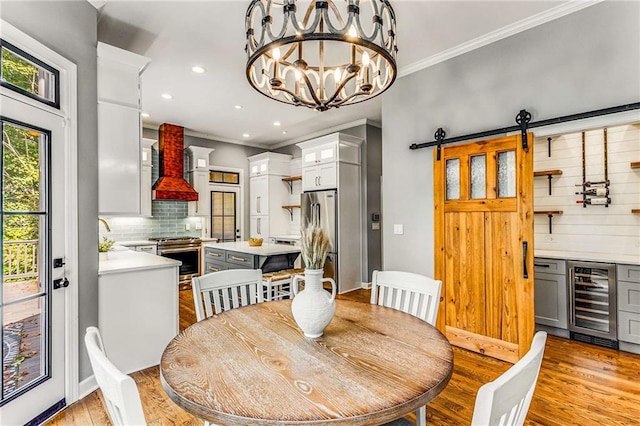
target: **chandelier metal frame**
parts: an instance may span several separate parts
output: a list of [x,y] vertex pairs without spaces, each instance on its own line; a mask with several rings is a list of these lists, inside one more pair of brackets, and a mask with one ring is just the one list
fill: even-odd
[[[252,0],[246,14],[246,75],[251,86],[269,98],[292,105],[308,107],[320,111],[360,102],[373,98],[386,90],[395,80],[397,73],[396,57],[397,49],[395,13],[388,0],[311,0],[302,20],[296,18],[296,0]],[[371,31],[365,31],[361,21],[361,3],[368,3],[371,7]],[[274,18],[276,12],[282,13],[281,27],[273,32]],[[313,57],[318,63],[309,64],[309,45],[315,46]],[[338,62],[334,64],[336,53],[345,52]],[[327,47],[334,58],[325,57]]]

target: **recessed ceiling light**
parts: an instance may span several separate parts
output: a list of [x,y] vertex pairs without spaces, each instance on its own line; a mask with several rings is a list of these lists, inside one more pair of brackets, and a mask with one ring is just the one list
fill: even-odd
[[285,130],[281,132],[283,133],[281,134],[287,134],[287,131]]
[[196,73],[200,74],[205,72],[205,68],[204,68],[200,66],[193,66],[192,69],[193,72]]
[[163,98],[169,100],[173,98],[173,96],[171,94],[165,93],[161,95],[162,97]]
[[275,126],[279,126],[282,124],[278,121],[277,121],[272,124]]
[[144,112],[142,112],[141,115],[143,118],[148,118],[150,115],[148,113]]
[[247,133],[243,133],[242,135],[244,138],[248,138],[251,136]]
[[234,108],[239,110],[240,109],[244,108],[243,107],[242,105],[235,105]]

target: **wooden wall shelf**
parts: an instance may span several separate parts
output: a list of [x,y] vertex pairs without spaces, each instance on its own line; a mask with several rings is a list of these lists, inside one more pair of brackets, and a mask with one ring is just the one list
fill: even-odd
[[636,161],[638,162],[632,162],[630,163],[630,167],[633,169],[640,168],[640,161]]
[[636,214],[640,214],[640,209],[633,209],[632,208],[631,213]]
[[293,210],[295,209],[299,209],[302,207],[299,205],[286,205],[282,206],[283,209],[287,209],[289,211],[292,222],[293,220]]
[[290,191],[290,195],[292,192],[292,185],[294,181],[302,180],[302,176],[300,175],[296,175],[298,176],[294,176],[286,177],[282,178],[282,181],[286,183],[289,187]]
[[551,185],[552,177],[555,176],[561,175],[563,174],[562,170],[545,170],[543,171],[534,171],[534,177],[546,176],[548,178],[549,184],[549,195],[552,195],[552,189]]
[[535,216],[536,215],[544,215],[548,216],[549,222],[549,234],[552,234],[552,219],[554,215],[562,215],[564,211],[558,210],[550,210],[548,211],[534,211]]

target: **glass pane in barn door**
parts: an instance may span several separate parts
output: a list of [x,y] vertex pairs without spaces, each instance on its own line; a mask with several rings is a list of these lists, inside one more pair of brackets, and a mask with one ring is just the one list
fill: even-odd
[[506,151],[502,152],[499,152],[497,156],[498,192],[498,198],[516,197],[516,155],[515,151]]
[[479,199],[486,198],[486,155],[475,155],[470,157],[471,158],[470,165],[470,175],[471,199]]
[[456,200],[460,199],[460,158],[454,158],[446,160],[446,200]]

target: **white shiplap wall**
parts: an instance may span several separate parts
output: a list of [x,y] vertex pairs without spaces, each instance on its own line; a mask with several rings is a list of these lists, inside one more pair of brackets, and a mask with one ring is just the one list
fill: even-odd
[[[582,195],[574,194],[581,191],[582,176],[581,132],[554,136],[551,143],[551,157],[548,156],[547,137],[536,138],[534,142],[534,171],[559,169],[563,171],[562,176],[552,176],[552,196],[548,195],[548,177],[534,177],[534,210],[563,210],[563,215],[553,217],[553,233],[549,235],[547,215],[534,215],[535,250],[548,250],[584,254],[586,258],[593,257],[640,256],[640,214],[632,214],[631,209],[640,209],[640,169],[632,169],[629,163],[640,160],[640,123],[608,127],[608,173],[612,203],[609,207],[589,204],[586,208],[575,202],[582,199]],[[586,181],[604,181],[603,128],[585,131],[586,141]]]

